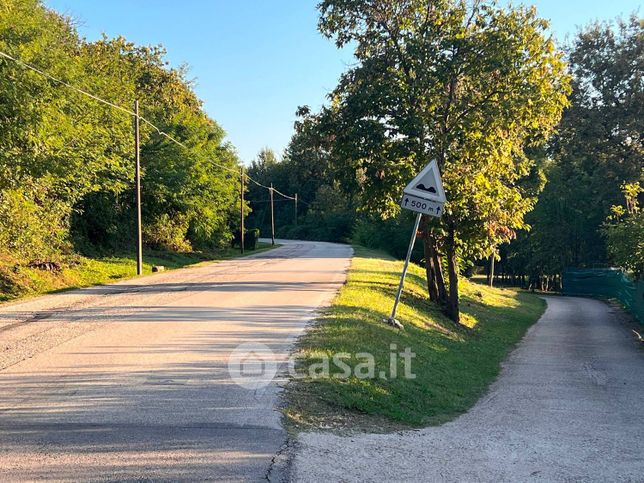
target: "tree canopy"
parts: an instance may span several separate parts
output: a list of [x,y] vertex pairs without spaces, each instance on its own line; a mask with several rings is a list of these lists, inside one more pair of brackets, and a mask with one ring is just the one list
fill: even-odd
[[[123,249],[135,237],[133,180],[134,167],[133,117],[123,110],[131,110],[135,99],[140,101],[142,116],[164,132],[181,141],[188,149],[171,142],[144,122],[141,131],[144,236],[147,245],[178,249],[223,245],[230,240],[232,220],[238,200],[238,183],[214,163],[235,169],[239,161],[222,128],[206,115],[183,69],[169,68],[162,46],[138,46],[121,37],[88,42],[77,35],[73,20],[48,9],[38,0],[3,0],[0,4],[0,51],[43,72],[39,73],[5,57],[0,57],[0,203],[2,236],[8,240],[9,251],[18,246],[26,257],[45,256],[71,249],[72,243],[82,250],[88,246]],[[89,98],[68,85],[101,97],[114,106]]]
[[[534,210],[526,219],[533,229],[509,246],[510,259],[521,260],[509,267],[513,273],[539,275],[558,275],[567,267],[590,267],[611,264],[622,265],[623,257],[614,257],[616,247],[607,247],[608,238],[602,235],[602,225],[612,214],[612,206],[624,204],[622,187],[626,185],[639,186],[644,165],[642,138],[644,131],[644,41],[643,22],[634,14],[630,18],[591,24],[581,29],[566,51],[573,78],[571,104],[565,111],[557,135],[552,138],[548,154],[551,159],[546,170],[548,182]],[[644,239],[642,231],[634,236]],[[635,201],[642,196],[641,192],[635,195]],[[619,252],[632,250],[632,246]]]
[[[446,305],[451,316],[458,321],[458,261],[489,255],[497,244],[511,240],[517,230],[525,227],[524,215],[533,207],[540,184],[534,170],[536,163],[527,150],[542,145],[558,123],[569,92],[569,79],[562,56],[547,33],[547,22],[537,17],[534,8],[499,7],[489,2],[442,1],[327,0],[320,3],[320,30],[341,46],[353,42],[358,63],[344,74],[330,98],[330,106],[322,114],[326,127],[334,134],[331,158],[345,190],[357,195],[362,208],[388,217],[396,214],[403,186],[433,158],[438,161],[448,199],[445,215],[440,221],[426,220],[425,239],[430,297]],[[446,257],[449,274],[449,295],[444,287],[441,258]]]

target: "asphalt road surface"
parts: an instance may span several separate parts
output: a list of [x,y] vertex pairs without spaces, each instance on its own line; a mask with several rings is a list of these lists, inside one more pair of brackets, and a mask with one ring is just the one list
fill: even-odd
[[600,301],[580,298],[549,297],[547,311],[505,363],[503,371],[487,395],[468,413],[443,426],[385,435],[355,435],[349,438],[320,432],[301,435],[292,473],[297,481],[379,482],[384,481],[516,482],[533,481],[578,482],[644,482],[644,350],[610,307]]
[[351,256],[351,247],[326,243],[284,242],[284,246],[252,257],[174,271],[114,284],[67,292],[0,307],[0,481],[47,479],[80,481],[91,480],[193,480],[262,481],[285,439],[278,410],[279,383],[247,388],[234,383],[228,374],[228,355],[242,342],[265,344],[270,350],[259,357],[283,366],[294,338],[301,332],[319,307],[329,303],[344,280]]

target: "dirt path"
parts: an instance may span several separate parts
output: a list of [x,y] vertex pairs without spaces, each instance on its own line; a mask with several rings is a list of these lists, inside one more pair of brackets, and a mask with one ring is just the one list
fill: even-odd
[[599,301],[580,298],[549,297],[547,311],[508,359],[500,377],[487,396],[465,415],[443,426],[387,435],[363,435],[341,437],[329,434],[309,433],[301,435],[293,467],[294,478],[298,481],[483,481],[487,482],[550,481],[644,481],[644,352],[618,320],[610,307]]

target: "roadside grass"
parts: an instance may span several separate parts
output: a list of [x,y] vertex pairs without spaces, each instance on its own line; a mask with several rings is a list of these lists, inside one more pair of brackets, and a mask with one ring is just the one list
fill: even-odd
[[[542,315],[546,302],[533,295],[511,289],[493,288],[463,280],[461,284],[461,301],[463,320],[468,327],[457,327],[426,299],[426,288],[423,268],[415,265],[410,266],[397,317],[406,326],[402,332],[382,322],[390,313],[403,263],[380,252],[356,246],[347,282],[332,305],[298,341],[296,368],[304,377],[295,379],[286,386],[285,420],[290,430],[322,428],[327,429],[385,431],[444,423],[466,411],[483,395],[500,371],[500,364],[528,329]],[[332,377],[343,372],[331,362],[330,369],[331,377],[323,378],[309,377],[309,370],[313,364],[320,364],[322,356],[331,357],[340,352],[353,354],[345,362],[354,369],[350,378]],[[397,356],[397,378],[390,377],[390,360],[392,343],[397,354],[409,347],[416,355],[411,361],[411,372],[416,375],[414,379],[404,377],[404,360]],[[356,353],[371,353],[375,359],[375,378],[355,378],[355,366],[366,359],[356,357]]]
[[[0,258],[0,302],[8,301],[65,290],[103,284],[136,277],[136,254],[125,253],[113,256],[86,257],[75,255],[63,258],[61,262],[61,269],[56,271],[48,271],[21,265],[8,258]],[[211,262],[240,257],[239,248],[225,248],[220,250],[181,253],[149,250],[144,251],[144,262],[143,269],[144,275],[152,273],[152,265],[163,265],[166,271]],[[272,248],[270,243],[259,242],[256,250],[247,250],[245,255],[255,254]]]

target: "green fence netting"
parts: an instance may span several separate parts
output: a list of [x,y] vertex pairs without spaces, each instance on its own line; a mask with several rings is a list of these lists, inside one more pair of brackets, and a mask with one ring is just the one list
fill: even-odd
[[564,271],[562,281],[562,290],[564,295],[612,298],[618,299],[640,322],[644,324],[644,280],[634,280],[621,270],[614,268],[606,268],[604,269],[568,269]]

